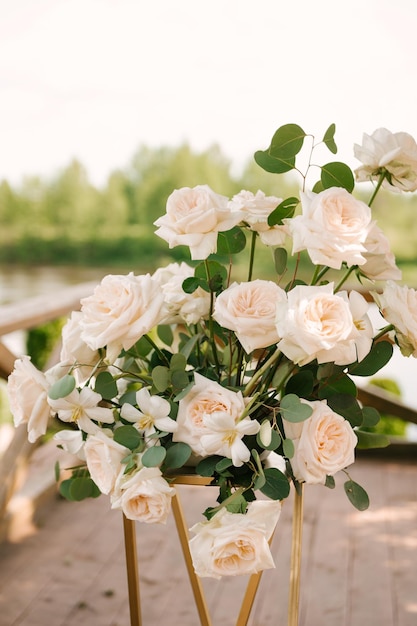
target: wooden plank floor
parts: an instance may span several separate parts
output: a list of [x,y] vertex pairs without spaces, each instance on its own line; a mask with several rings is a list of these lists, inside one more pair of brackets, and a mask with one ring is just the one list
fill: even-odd
[[[340,476],[336,489],[332,491],[320,486],[306,487],[300,620],[300,626],[417,626],[417,463],[413,461],[397,461],[360,459],[351,470],[351,477],[366,488],[371,497],[371,508],[365,512],[358,512],[347,501]],[[18,542],[0,544],[0,626],[129,626],[129,619],[122,523],[121,514],[109,509],[108,499],[104,497],[74,504],[53,498],[37,513],[37,527]],[[138,545],[143,625],[171,624],[177,626],[198,626],[199,622],[178,541],[172,516],[166,526],[136,525]],[[264,573],[249,623],[253,626],[286,626],[291,526],[292,497],[285,504],[272,546],[277,569]],[[239,577],[219,581],[208,579],[203,580],[214,626],[232,626],[235,622],[238,607],[247,579]],[[190,525],[199,519],[200,511],[213,502],[213,492],[209,487],[180,487],[182,503]]]

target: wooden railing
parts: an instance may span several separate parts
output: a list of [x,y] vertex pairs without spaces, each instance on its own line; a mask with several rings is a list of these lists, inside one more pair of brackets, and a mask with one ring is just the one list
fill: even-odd
[[[68,315],[71,311],[80,309],[80,299],[92,293],[96,283],[89,282],[71,286],[50,295],[31,298],[11,304],[0,306],[0,377],[7,379],[13,368],[16,358],[22,355],[15,354],[3,343],[2,338],[12,332],[34,328],[49,321]],[[34,446],[28,443],[26,426],[22,425],[16,429],[10,445],[0,458],[0,520],[3,515],[9,498],[13,492],[20,469],[25,466]],[[400,400],[378,388],[358,388],[359,399],[364,405],[373,406],[381,412],[397,416],[409,422],[417,424],[417,411],[404,404]]]

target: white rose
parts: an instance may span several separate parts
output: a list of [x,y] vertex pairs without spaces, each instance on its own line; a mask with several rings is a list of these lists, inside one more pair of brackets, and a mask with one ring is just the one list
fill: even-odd
[[60,355],[61,366],[69,365],[69,367],[76,365],[72,373],[76,379],[78,384],[84,383],[92,374],[94,368],[99,362],[101,357],[98,351],[92,349],[82,340],[81,335],[82,331],[81,320],[83,316],[80,311],[73,311],[62,330],[62,347]]
[[125,466],[121,464],[122,459],[129,453],[129,450],[115,441],[110,434],[106,435],[102,430],[98,430],[94,435],[88,435],[87,439],[84,445],[84,453],[87,465],[91,478],[103,494],[109,494],[114,489],[117,477],[123,470]]
[[247,353],[259,348],[263,348],[278,342],[279,338],[275,323],[277,301],[286,301],[286,292],[272,281],[260,280],[255,280],[249,282],[235,283],[217,296],[214,309],[213,317],[220,325],[235,332],[238,339]]
[[144,467],[132,475],[122,478],[116,492],[112,497],[112,508],[122,509],[126,517],[129,519],[151,524],[156,523],[165,524],[171,508],[171,499],[175,494],[175,489],[169,486],[168,482],[163,478],[160,469],[155,467],[150,468]]
[[281,503],[274,501],[260,501],[249,503],[247,514],[233,514],[223,508],[208,521],[197,524],[190,529],[195,535],[189,543],[193,563],[196,574],[201,577],[211,577],[219,579],[223,576],[230,576],[250,574],[275,567],[268,542],[275,528],[281,512]]
[[177,420],[178,429],[173,433],[172,441],[179,441],[189,444],[194,454],[204,457],[207,453],[202,441],[203,435],[210,435],[216,432],[209,428],[205,422],[207,417],[218,415],[222,419],[225,414],[231,417],[234,425],[240,420],[245,408],[245,403],[241,392],[236,392],[226,389],[216,382],[208,379],[195,372],[195,384],[184,398],[179,401]]
[[365,203],[356,199],[343,188],[333,187],[317,194],[312,192],[301,194],[302,206],[302,214],[285,221],[293,238],[293,254],[306,249],[313,263],[317,265],[325,265],[339,270],[345,261],[348,266],[365,264],[363,253],[365,249],[364,244],[371,226],[371,210]]
[[48,421],[51,416],[51,411],[48,401],[47,395],[49,387],[48,381],[45,375],[36,368],[31,362],[29,356],[24,356],[15,361],[14,368],[8,378],[7,387],[7,393],[11,412],[13,416],[14,423],[16,427],[23,423],[27,424],[28,436],[29,442],[33,443],[41,436],[45,434],[47,429]]
[[160,285],[164,298],[164,305],[167,310],[167,315],[163,323],[177,323],[196,324],[203,320],[208,318],[211,304],[210,293],[199,287],[191,294],[186,293],[181,286],[184,280],[194,275],[194,270],[184,262],[180,264],[173,263],[164,268],[159,268],[154,272],[153,277]]
[[155,326],[162,321],[163,313],[163,296],[159,284],[149,275],[135,276],[130,272],[128,275],[109,275],[103,278],[102,282],[95,288],[94,294],[81,300],[81,307],[82,316],[80,322],[82,329],[81,337],[93,351],[107,346],[107,361],[115,361],[122,348],[127,350]]
[[274,196],[267,196],[259,189],[255,195],[249,191],[243,190],[233,197],[229,204],[232,211],[239,211],[243,213],[242,221],[248,224],[249,228],[254,231],[259,233],[261,241],[266,245],[271,246],[280,246],[284,244],[288,233],[287,227],[283,225],[276,225],[271,228],[268,224],[268,217],[282,201],[282,199]]
[[390,249],[390,245],[388,240],[380,228],[374,222],[365,242],[365,246],[366,250],[363,254],[366,260],[365,264],[361,266],[361,272],[367,277],[372,280],[401,280],[402,273],[396,265],[394,255]]
[[395,327],[395,334],[401,351],[403,355],[408,356],[412,355],[417,358],[417,291],[406,286],[401,286],[391,281],[388,281],[382,294],[372,293],[373,298],[379,307],[384,319]]
[[296,364],[304,365],[316,359],[318,363],[333,362],[340,366],[363,360],[372,347],[373,329],[367,313],[369,305],[359,293],[352,291],[348,297],[346,292],[333,293],[333,283],[322,286],[297,286],[287,293],[287,302],[277,303],[277,329],[281,339],[278,344],[279,349]]
[[168,197],[165,215],[156,220],[155,224],[158,228],[156,234],[168,242],[170,248],[180,245],[187,245],[190,249],[192,260],[205,259],[217,250],[217,240],[218,232],[230,230],[241,221],[241,213],[231,211],[228,207],[228,199],[224,196],[217,194],[206,185],[200,185],[193,188],[185,187],[175,191]]
[[392,190],[413,191],[417,190],[417,145],[412,136],[404,132],[393,133],[384,128],[378,128],[371,136],[363,134],[362,145],[354,144],[354,155],[363,165],[355,171],[358,181],[377,180],[384,171],[388,172],[388,176],[384,181],[382,185]]
[[304,403],[308,404],[313,410],[312,415],[302,423],[293,423],[283,420],[286,437],[293,440],[295,451],[294,456],[290,461],[294,475],[297,480],[311,484],[324,484],[327,475],[332,476],[354,462],[354,452],[357,441],[357,437],[348,421],[328,407],[326,400],[310,402],[302,399]]

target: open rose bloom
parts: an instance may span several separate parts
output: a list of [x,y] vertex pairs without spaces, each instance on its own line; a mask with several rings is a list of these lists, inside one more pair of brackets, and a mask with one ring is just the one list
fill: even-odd
[[[65,324],[60,362],[46,373],[40,372],[26,356],[18,360],[8,382],[8,393],[16,427],[26,426],[31,443],[45,435],[51,418],[58,425],[57,444],[76,456],[73,472],[60,485],[61,494],[70,500],[107,494],[112,507],[134,521],[164,524],[170,515],[175,475],[197,473],[213,486],[213,504],[204,511],[205,521],[195,523],[190,544],[196,573],[215,577],[254,573],[274,566],[268,543],[279,517],[282,501],[301,483],[329,486],[349,472],[348,497],[356,508],[366,508],[363,488],[355,488],[355,448],[381,444],[381,436],[368,431],[378,419],[378,413],[359,403],[355,376],[372,376],[387,363],[395,346],[406,355],[417,357],[417,292],[397,282],[402,277],[387,239],[370,208],[381,185],[409,192],[417,188],[417,147],[410,135],[379,129],[354,150],[363,165],[356,171],[358,182],[371,181],[376,185],[367,202],[356,192],[354,175],[349,166],[337,161],[305,168],[296,196],[286,197],[278,176],[276,194],[245,190],[229,198],[203,184],[174,190],[167,199],[165,214],[156,219],[156,235],[166,241],[170,249],[179,246],[188,260],[168,263],[146,274],[106,275]],[[254,154],[258,164],[273,175],[292,170],[299,173],[298,153],[308,151],[304,163],[315,163],[311,154],[319,142],[335,153],[333,125],[318,142],[295,124],[278,128],[268,149]],[[384,320],[380,329],[372,326],[365,290],[371,292]]]

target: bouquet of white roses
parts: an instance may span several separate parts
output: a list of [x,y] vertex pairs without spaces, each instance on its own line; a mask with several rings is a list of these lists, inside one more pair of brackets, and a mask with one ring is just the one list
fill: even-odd
[[[309,189],[306,182],[314,171],[312,157],[319,144],[335,155],[334,125],[330,126],[320,143],[293,123],[277,129],[267,150],[255,153],[256,163],[269,172],[280,174],[294,170],[301,176],[299,197],[282,198],[243,190],[230,200],[204,185],[173,191],[167,202],[166,213],[156,221],[157,233],[172,246],[189,246],[191,263],[173,263],[148,275],[107,275],[64,326],[60,364],[43,374],[25,357],[17,361],[7,386],[15,424],[27,423],[29,440],[33,442],[46,432],[49,419],[55,415],[64,427],[55,436],[58,445],[79,457],[80,462],[60,485],[60,493],[72,501],[108,493],[113,509],[121,509],[127,518],[150,523],[166,521],[174,491],[170,481],[186,469],[208,478],[218,489],[218,500],[204,512],[206,520],[194,526],[190,545],[197,574],[210,576],[255,572],[273,566],[268,542],[291,484],[312,483],[333,487],[335,473],[344,470],[346,495],[358,510],[368,507],[368,494],[347,474],[357,446],[386,445],[384,439],[367,431],[380,420],[376,409],[360,405],[353,376],[371,376],[391,359],[394,341],[406,355],[417,355],[417,292],[394,282],[402,278],[386,238],[372,217],[371,205],[380,186],[413,192],[417,187],[417,147],[410,135],[380,129],[354,149],[362,165],[356,172],[358,181],[376,181],[368,204],[354,196],[355,177],[348,166],[335,160],[319,167],[319,180]],[[350,284],[355,277],[359,286],[379,290],[373,295],[387,323],[375,330],[368,315],[369,302]],[[257,271],[257,248],[268,246],[275,278],[266,280]],[[298,154],[308,150],[306,172],[298,170]]]

